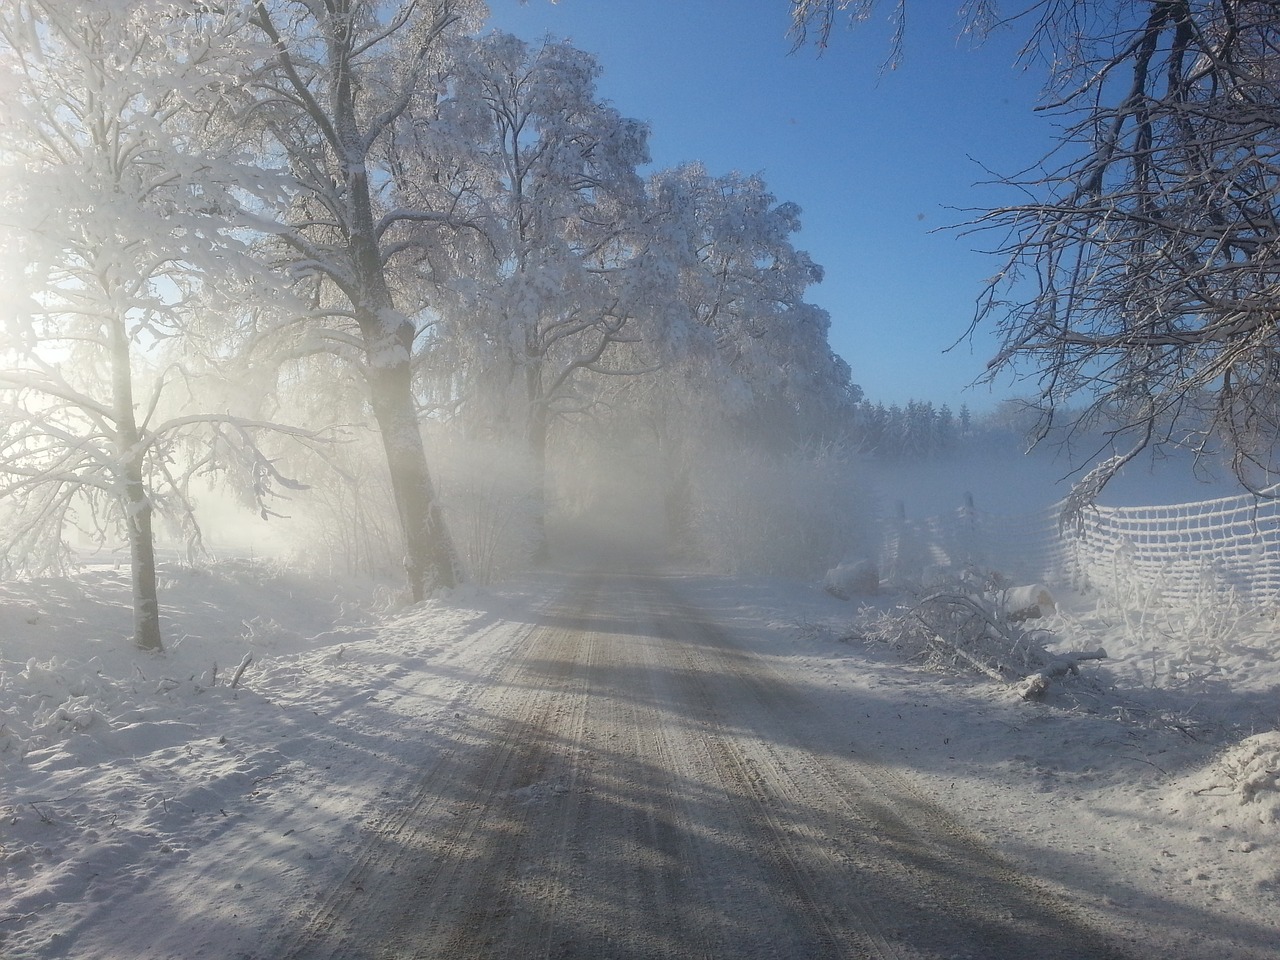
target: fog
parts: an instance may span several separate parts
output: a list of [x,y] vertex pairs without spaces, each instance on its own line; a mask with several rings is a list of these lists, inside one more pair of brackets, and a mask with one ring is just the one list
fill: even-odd
[[[465,440],[449,430],[429,430],[428,450],[448,524],[468,580],[493,583],[534,563],[544,534],[549,563],[572,566],[607,565],[629,567],[671,562],[715,572],[815,576],[844,557],[874,554],[874,520],[882,500],[862,479],[865,469],[854,456],[830,451],[781,454],[703,437],[693,461],[679,461],[648,437],[602,441],[587,434],[563,435],[547,454],[545,495],[540,497],[535,464],[520,442]],[[266,519],[223,486],[206,486],[193,496],[204,546],[211,554],[268,557],[323,573],[395,578],[401,567],[394,506],[374,437],[370,435],[332,450],[339,463],[308,455],[308,464],[279,462],[308,486],[279,495]],[[545,509],[545,532],[539,523],[539,510]]]

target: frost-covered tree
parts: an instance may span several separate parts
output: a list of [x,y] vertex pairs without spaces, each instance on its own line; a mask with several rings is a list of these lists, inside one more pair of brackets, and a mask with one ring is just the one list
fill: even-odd
[[152,523],[156,508],[190,521],[177,447],[202,431],[200,461],[255,463],[261,491],[278,477],[254,441],[260,424],[220,412],[180,408],[173,396],[191,386],[184,351],[201,316],[203,291],[240,259],[225,214],[245,180],[244,171],[227,159],[225,143],[208,135],[205,122],[236,70],[237,17],[185,0],[14,0],[0,7],[0,220],[7,240],[0,266],[4,326],[0,339],[0,498],[3,502],[5,565],[39,570],[63,561],[63,535],[72,523],[100,538],[119,529],[130,546],[137,644],[148,649],[161,648]]
[[850,383],[848,365],[832,352],[828,339],[829,315],[805,299],[808,288],[822,279],[823,269],[791,241],[800,228],[798,206],[776,200],[760,177],[734,173],[714,178],[699,164],[689,164],[654,175],[650,184],[655,224],[678,282],[676,303],[684,318],[681,337],[671,342],[668,363],[685,382],[683,396],[750,435],[755,443],[785,448],[807,439],[830,437],[839,432],[859,389]]
[[1091,421],[1115,423],[1110,432],[1119,449],[1090,479],[1098,489],[1139,451],[1151,445],[1186,444],[1200,452],[1219,439],[1227,441],[1240,481],[1257,489],[1277,482],[1276,442],[1280,431],[1280,167],[1280,9],[1274,3],[1218,2],[1153,2],[1118,6],[1105,32],[1050,18],[1044,28],[1071,65],[1058,76],[1052,110],[1065,118],[1065,132],[1044,173],[1031,176],[1024,185],[1035,199],[991,212],[981,223],[1006,238],[1007,266],[981,306],[981,315],[996,320],[1003,339],[998,366],[1029,365],[1039,373],[1043,431],[1058,411],[1084,401]]
[[664,271],[676,286],[671,308],[677,313],[660,345],[661,370],[637,382],[619,385],[617,404],[652,437],[661,461],[668,526],[674,541],[686,540],[713,478],[704,469],[712,437],[732,435],[734,443],[791,457],[800,447],[833,438],[845,430],[858,389],[849,382],[849,366],[832,352],[827,339],[829,317],[804,299],[807,289],[822,277],[822,270],[790,241],[800,224],[796,205],[777,201],[760,178],[731,174],[715,178],[697,163],[654,174],[649,183],[651,229]]
[[[1046,157],[1025,174],[1008,179],[1025,199],[988,213],[977,225],[995,231],[1006,264],[979,303],[978,320],[993,320],[1003,341],[992,370],[1030,370],[1039,379],[1040,436],[1069,405],[1085,405],[1088,421],[1108,423],[1115,450],[1088,479],[1094,493],[1128,460],[1151,445],[1180,444],[1204,451],[1217,437],[1227,440],[1239,480],[1254,488],[1276,482],[1276,441],[1280,434],[1280,338],[1276,305],[1280,284],[1280,170],[1275,161],[1280,142],[1280,4],[1251,0],[1070,0],[1041,4],[1016,4],[999,19],[993,1],[969,5],[971,24],[981,30],[1000,20],[1027,31],[1026,53],[1050,65],[1043,109],[1061,121]],[[876,0],[792,0],[796,37],[824,45],[843,12],[864,17]]]
[[731,418],[748,426],[758,441],[786,445],[807,437],[831,435],[857,396],[847,363],[832,352],[828,339],[830,316],[805,299],[809,287],[821,281],[824,270],[791,242],[800,225],[800,208],[793,203],[777,201],[760,177],[734,173],[714,178],[699,164],[689,164],[655,175],[650,185],[656,220],[669,253],[669,266],[678,273],[677,303],[686,316],[689,335],[677,342],[678,352],[691,359],[701,354],[704,364],[697,372],[710,378],[701,389],[717,392]]
[[647,161],[647,129],[598,99],[594,85],[600,69],[593,57],[565,43],[529,44],[510,35],[495,34],[459,46],[451,98],[441,106],[441,120],[459,132],[462,149],[447,182],[470,182],[482,198],[489,246],[478,246],[454,283],[452,306],[445,312],[455,345],[474,373],[466,388],[472,416],[487,419],[494,430],[517,432],[528,446],[538,489],[545,484],[548,437],[555,419],[588,410],[594,402],[587,378],[633,374],[649,368],[631,349],[645,337],[643,329],[671,298],[653,264],[644,222],[644,188],[636,167]]
[[406,568],[412,597],[420,600],[431,585],[452,585],[458,576],[456,557],[427,463],[413,383],[413,356],[416,342],[430,315],[429,286],[421,282],[441,235],[430,227],[455,225],[454,210],[420,205],[403,180],[401,142],[412,143],[414,123],[433,117],[450,37],[476,29],[486,8],[476,0],[253,0],[250,23],[271,48],[271,55],[253,65],[242,91],[247,102],[238,121],[261,135],[262,161],[292,177],[287,205],[261,209],[259,225],[273,240],[273,262],[313,298],[313,316],[325,329],[311,341],[350,358],[365,375],[373,417],[379,427],[404,540]]

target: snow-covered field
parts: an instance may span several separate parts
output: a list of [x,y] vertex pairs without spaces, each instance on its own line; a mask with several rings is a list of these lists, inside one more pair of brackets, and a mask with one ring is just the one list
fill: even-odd
[[[100,568],[71,578],[0,584],[0,947],[5,958],[255,957],[330,886],[344,882],[363,837],[396,817],[398,797],[448,740],[452,720],[489,663],[535,622],[540,608],[563,588],[564,575],[547,573],[486,591],[470,588],[408,608],[393,609],[385,593],[298,577],[269,563],[240,562],[164,573],[168,652],[152,657],[131,649],[128,572]],[[1274,957],[1280,940],[1280,669],[1275,620],[1248,616],[1208,639],[1184,615],[1115,612],[1091,597],[1059,597],[1059,613],[1045,623],[1062,649],[1106,648],[1111,657],[1057,687],[1046,704],[1026,703],[983,678],[927,671],[888,645],[856,639],[856,605],[835,600],[814,585],[689,575],[682,590],[783,671],[847,694],[849,742],[895,766],[1016,861],[1170,957]]]

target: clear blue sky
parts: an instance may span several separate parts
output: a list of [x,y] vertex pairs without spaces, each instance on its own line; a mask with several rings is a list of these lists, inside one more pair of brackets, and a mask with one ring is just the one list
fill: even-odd
[[995,240],[932,231],[967,219],[963,210],[1014,201],[1012,194],[976,184],[989,178],[982,165],[1009,174],[1044,155],[1053,134],[1052,122],[1031,112],[1044,80],[1044,70],[1014,68],[1017,33],[1001,34],[978,47],[959,37],[958,0],[910,6],[904,61],[896,71],[881,71],[889,49],[891,0],[883,0],[874,18],[851,32],[842,26],[821,59],[811,48],[790,53],[788,0],[528,0],[489,0],[492,26],[534,41],[550,34],[596,55],[604,68],[598,91],[624,114],[650,123],[653,160],[658,168],[698,159],[715,175],[735,170],[763,175],[776,197],[803,207],[803,228],[794,241],[826,269],[826,279],[809,297],[832,314],[831,345],[852,366],[853,378],[873,400],[900,404],[912,398],[980,410],[1028,389],[1007,383],[967,391],[996,347],[989,333],[944,352],[967,329],[984,280],[1001,266],[996,259],[974,250]]

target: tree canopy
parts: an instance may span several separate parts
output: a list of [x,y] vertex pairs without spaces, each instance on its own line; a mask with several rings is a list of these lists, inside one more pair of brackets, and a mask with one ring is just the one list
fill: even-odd
[[[1087,419],[1110,421],[1113,448],[1088,478],[1095,492],[1128,460],[1151,445],[1188,445],[1201,452],[1225,443],[1240,481],[1256,491],[1274,484],[1280,421],[1280,342],[1277,285],[1280,280],[1280,182],[1276,162],[1280,144],[1280,7],[1243,0],[1073,0],[1004,10],[987,1],[966,7],[969,25],[981,31],[1006,23],[1026,32],[1025,58],[1040,58],[1049,69],[1042,110],[1061,121],[1042,161],[1030,170],[1003,178],[1024,199],[980,215],[971,227],[994,241],[1003,266],[979,299],[976,322],[993,324],[1002,344],[990,365],[992,375],[1013,368],[1037,381],[1043,436],[1061,410],[1083,406]],[[843,13],[860,20],[876,6],[873,0],[792,0],[795,39],[825,46]],[[901,45],[906,3],[895,7]]]
[[539,525],[552,500],[546,450],[647,419],[651,441],[687,457],[673,484],[686,483],[693,425],[717,421],[780,450],[841,432],[859,394],[826,341],[829,318],[804,298],[823,271],[792,243],[801,211],[771,195],[759,176],[712,176],[698,166],[649,171],[646,125],[623,116],[595,92],[600,65],[570,44],[483,33],[484,6],[471,0],[245,0],[215,7],[200,0],[18,0],[0,9],[1,218],[11,240],[0,267],[4,283],[0,432],[5,567],[38,570],[69,558],[73,534],[112,544],[119,529],[135,554],[142,644],[159,644],[151,513],[171,517],[199,548],[197,476],[234,481],[263,517],[281,517],[268,498],[286,491],[333,515],[319,539],[363,558],[399,551],[413,599],[464,574],[449,523],[469,508],[441,494],[431,460],[460,437],[523,445],[528,499]]

